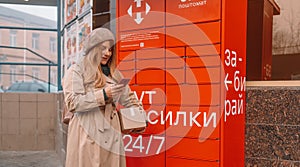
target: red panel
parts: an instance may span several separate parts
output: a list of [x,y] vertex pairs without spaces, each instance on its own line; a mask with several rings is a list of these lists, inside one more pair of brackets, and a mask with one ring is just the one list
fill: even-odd
[[135,68],[135,61],[133,60],[129,61],[122,61],[122,62],[118,64],[117,68],[120,70],[134,70]]
[[136,61],[137,65],[137,69],[139,70],[150,69],[160,69],[164,70],[165,68],[165,59],[149,59],[147,60],[138,60]]
[[169,84],[181,84],[185,83],[185,70],[184,72],[183,68],[179,69],[167,69],[166,76],[166,82],[167,86]]
[[176,68],[180,68],[182,71],[185,65],[185,61],[184,58],[178,57],[174,57],[176,58],[167,58],[166,61],[166,68],[169,69]]
[[137,84],[164,84],[165,82],[165,71],[161,70],[142,70],[137,73]]
[[136,59],[135,58],[135,52],[133,51],[129,51],[125,52],[119,52],[118,54],[118,58],[119,62],[123,60],[124,61],[128,61]]
[[[143,29],[153,27],[163,26],[164,25],[165,15],[164,11],[165,7],[165,1],[157,0],[153,0],[141,1],[140,8],[137,1],[131,0],[120,0],[118,6],[119,4],[118,13],[118,20],[120,31],[123,31],[137,29]],[[136,15],[140,12],[142,21],[138,24],[135,20],[138,16]],[[148,13],[146,13],[146,8],[148,4],[148,10],[150,6],[150,9]],[[129,13],[133,13],[131,17]],[[131,11],[133,12],[130,12],[130,6],[131,7]]]
[[210,44],[219,43],[221,38],[220,37],[220,23],[218,22],[210,22],[212,23],[207,23],[188,25],[177,26],[171,27],[167,27],[166,30],[166,46],[168,47],[183,46],[195,45],[204,44]]
[[192,74],[191,72],[187,72],[186,75],[186,83],[193,84],[203,84],[216,83],[220,83],[220,68],[218,67],[216,68],[191,68]]
[[178,105],[191,105],[195,106],[204,105],[218,105],[220,104],[219,99],[220,101],[220,85],[216,84],[212,84],[214,85],[167,85],[166,88],[167,105],[171,104]]
[[215,44],[217,45],[211,45],[197,46],[187,47],[186,50],[186,56],[195,56],[199,57],[200,56],[215,55],[219,55],[220,53],[220,44]]
[[174,58],[178,56],[179,57],[185,56],[185,47],[176,47],[172,48],[166,48],[166,58]]
[[202,160],[209,160],[214,161],[219,160],[219,151],[220,141],[218,140],[206,140],[203,142],[201,142],[197,139],[184,138],[172,137],[166,137],[166,146],[167,150],[166,155],[167,157],[174,156],[178,156],[184,158],[188,158]]
[[118,39],[120,44],[119,47],[120,51],[132,50],[136,50],[146,48],[159,48],[164,46],[164,38],[165,40],[164,30],[161,28],[156,28],[158,29],[154,29],[140,30],[131,32],[121,32],[119,33],[119,37]]
[[186,63],[187,67],[191,67],[189,68],[196,67],[204,67],[219,66],[221,65],[221,61],[220,56],[216,55],[218,56],[210,56],[194,57],[190,57],[186,58]]
[[128,167],[165,167],[165,157],[164,153],[160,153],[162,154],[152,156],[142,157],[126,157],[126,163]]
[[[172,113],[172,121],[169,116],[166,119],[166,136],[188,137],[191,138],[202,138],[219,139],[220,137],[220,125],[219,123],[221,116],[219,107],[193,107],[167,106],[166,108],[166,112],[165,117],[166,115],[166,118],[168,113]],[[184,125],[182,114],[181,114],[181,116],[176,115],[180,112],[180,113],[186,113],[186,125]],[[198,113],[200,113],[195,119],[199,125],[196,124],[190,119]],[[175,125],[177,118],[180,120],[179,124]],[[210,122],[210,118],[214,118],[211,120]],[[205,129],[205,131],[202,130]]]
[[137,55],[137,59],[161,59],[165,57],[164,54],[165,56],[165,49],[159,48],[153,48],[149,49],[144,49],[138,50],[136,51]]
[[187,159],[181,158],[175,158],[167,157],[166,159],[166,163],[168,167],[184,167],[182,166],[191,167],[219,167],[220,164],[218,162],[208,161],[203,161],[197,160],[199,161]]
[[[222,58],[225,71],[225,78],[228,74],[228,76],[225,81],[226,85],[229,85],[228,90],[225,89],[227,96],[224,100],[226,106],[226,98],[234,107],[235,103],[233,100],[239,101],[237,100],[243,100],[245,104],[245,90],[243,86],[243,91],[238,90],[236,91],[232,85],[238,85],[238,81],[246,76],[246,41],[247,19],[247,0],[243,0],[241,1],[223,1],[222,6],[222,28],[224,32],[222,35]],[[235,167],[244,166],[244,161],[245,157],[244,150],[245,119],[245,112],[242,114],[229,116],[226,118],[226,122],[222,122],[222,135],[221,142],[222,140],[221,149],[221,166],[228,167]],[[228,58],[231,61],[228,64]],[[236,58],[234,61],[235,54],[236,52]],[[232,81],[232,84],[228,83],[228,82]],[[233,76],[236,74],[236,77]],[[241,94],[241,97],[238,95]],[[244,112],[245,110],[245,106],[244,107]],[[238,106],[236,109],[238,110]]]
[[[221,1],[219,0],[201,1],[193,0],[185,1],[185,2],[178,0],[177,1],[171,0],[166,0],[166,12],[171,14],[166,14],[166,19],[167,25],[172,25],[185,24],[193,22],[193,23],[214,20],[218,20],[220,19],[220,15]],[[182,17],[181,19],[177,17]]]

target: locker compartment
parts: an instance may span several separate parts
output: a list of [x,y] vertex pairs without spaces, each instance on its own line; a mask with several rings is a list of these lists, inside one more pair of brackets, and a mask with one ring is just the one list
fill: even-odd
[[220,66],[221,64],[221,60],[219,55],[214,55],[216,56],[209,56],[193,57],[188,57],[186,58],[186,62],[187,66],[191,68],[196,67],[203,67]]
[[117,54],[119,62],[122,61],[130,61],[135,60],[135,56],[136,52],[134,51],[124,51],[122,52],[118,52],[118,54]]
[[213,44],[220,43],[221,39],[220,34],[220,22],[211,22],[209,23],[203,23],[199,24],[185,25],[169,27],[166,28],[166,47],[185,46],[196,45]]
[[165,167],[165,161],[166,161],[164,153],[161,153],[161,154],[149,156],[141,157],[126,157],[126,163],[128,167]]
[[166,150],[167,148],[166,155],[167,157],[174,156],[191,159],[204,160],[215,161],[219,160],[219,151],[220,141],[218,140],[206,140],[203,142],[201,142],[197,139],[184,138],[172,137],[167,136],[166,139]]
[[135,66],[135,61],[133,60],[129,61],[123,61],[119,62],[118,66],[117,64],[117,69],[125,71],[126,70],[135,70],[136,69]]
[[189,105],[193,106],[212,105],[219,105],[220,97],[221,97],[220,92],[220,86],[221,85],[217,84],[208,85],[210,84],[206,85],[166,85],[166,104],[169,105]]
[[191,84],[203,84],[216,83],[220,83],[220,67],[216,67],[214,68],[187,68],[186,71],[186,83]]
[[142,70],[137,73],[137,84],[164,84],[165,82],[165,71],[163,70]]
[[164,70],[165,68],[165,59],[148,59],[146,60],[136,60],[137,70],[142,70],[155,69],[159,69]]
[[166,48],[166,58],[170,58],[181,57],[185,56],[185,47],[168,47],[170,48]]
[[176,69],[181,68],[179,69],[184,70],[185,64],[185,58],[181,57],[177,57],[173,58],[167,58],[166,61],[166,67],[167,69],[171,69],[178,68]]
[[214,45],[209,45],[193,46],[188,46],[186,49],[186,56],[190,57],[193,56],[199,57],[200,56],[216,55],[220,55],[220,44],[216,44]]
[[167,85],[178,84],[176,85],[180,84],[183,84],[185,81],[185,72],[183,68],[179,69],[167,69],[166,72],[166,83]]
[[138,50],[136,51],[137,55],[137,57],[136,57],[138,60],[143,59],[161,59],[165,58],[165,49],[161,48],[152,48],[150,49],[144,49]]

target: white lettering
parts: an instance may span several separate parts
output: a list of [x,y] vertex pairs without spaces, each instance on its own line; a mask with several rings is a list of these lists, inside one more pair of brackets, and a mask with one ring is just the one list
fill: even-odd
[[180,111],[179,111],[175,114],[177,114],[176,117],[176,119],[174,125],[178,125],[180,117],[180,115],[183,115],[183,125],[186,126],[187,126],[186,116],[186,112]]
[[243,99],[238,99],[238,114],[243,114]]
[[229,66],[231,61],[230,60],[230,51],[231,50],[227,49],[225,51],[225,65],[228,66]]
[[140,102],[144,101],[143,100],[144,95],[144,91],[143,90],[140,97],[138,97],[138,96],[136,92],[137,91],[134,91],[134,95],[135,95],[137,99],[139,99]]
[[186,3],[182,3],[178,5],[178,8],[181,9],[187,8],[194,7],[202,6],[207,4],[207,1],[205,0],[201,0],[203,1],[192,2]]
[[237,75],[241,72],[238,71],[235,71],[234,76],[234,87],[235,91],[238,91],[240,87],[240,81]]
[[209,118],[208,120],[206,114],[208,113],[204,112],[204,124],[203,122],[204,126],[204,127],[208,127],[208,126],[213,119],[213,126],[215,129],[217,122],[216,113],[215,112],[211,113],[210,117]]
[[196,119],[201,113],[202,112],[197,112],[193,117],[193,112],[190,112],[190,126],[193,126],[193,121],[198,127],[202,127],[201,126],[197,120]]
[[227,116],[229,116],[231,112],[231,104],[229,100],[225,100],[225,114],[224,119],[225,123],[226,121]]
[[152,121],[150,117],[151,114],[155,114],[157,117],[159,115],[157,111],[153,110],[150,110],[147,115],[147,119],[150,124],[155,124],[159,121],[158,120]]
[[140,134],[133,144],[132,148],[137,149],[141,150],[140,151],[141,154],[144,148],[142,141],[143,141],[142,138],[142,137]]
[[236,108],[237,110],[237,103],[235,99],[233,99],[232,102],[232,107],[231,111],[232,115],[236,115],[237,113]]
[[[174,124],[173,123],[172,112],[171,110],[166,116],[166,122],[170,116],[170,125]],[[163,125],[163,124],[162,123],[162,125]]]
[[239,94],[239,99],[225,100],[225,114],[224,119],[225,123],[227,120],[227,116],[228,118],[231,114],[233,116],[243,114],[244,103],[244,99],[241,99],[243,96],[243,94]]
[[152,104],[152,95],[157,93],[155,92],[157,91],[146,91],[145,93],[149,95],[149,104]]
[[233,58],[232,56],[231,63],[232,67],[236,67],[237,63],[236,59],[237,61],[237,53],[234,51],[232,51]]
[[241,91],[245,91],[246,89],[246,77],[241,77]]

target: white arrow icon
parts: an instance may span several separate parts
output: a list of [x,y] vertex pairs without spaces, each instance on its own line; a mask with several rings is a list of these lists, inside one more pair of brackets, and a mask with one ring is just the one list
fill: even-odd
[[142,22],[143,18],[141,16],[141,12],[137,12],[136,15],[135,23],[136,22],[138,24],[140,24]]
[[132,18],[132,5],[131,5],[128,10],[127,12]]
[[143,0],[134,0],[135,3],[136,1],[136,7],[141,7],[141,1]]
[[228,78],[228,73],[227,73],[225,78],[224,81],[226,89],[226,91],[228,91],[228,87],[227,84],[232,84],[232,81],[227,80]]
[[151,7],[150,6],[147,2],[146,4],[146,16],[150,11]]

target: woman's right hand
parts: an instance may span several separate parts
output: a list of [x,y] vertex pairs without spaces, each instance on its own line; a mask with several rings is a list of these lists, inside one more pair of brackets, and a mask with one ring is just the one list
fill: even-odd
[[121,84],[117,84],[115,85],[107,86],[105,89],[106,94],[108,98],[112,98],[115,101],[117,101],[123,91],[125,87],[125,85]]

